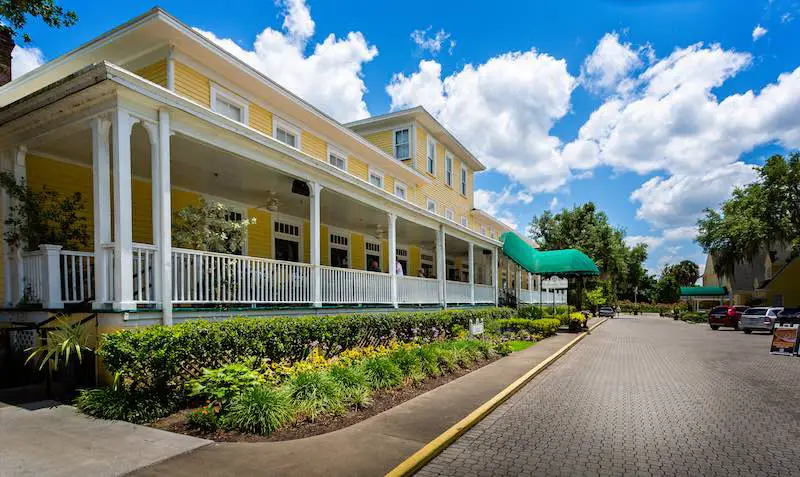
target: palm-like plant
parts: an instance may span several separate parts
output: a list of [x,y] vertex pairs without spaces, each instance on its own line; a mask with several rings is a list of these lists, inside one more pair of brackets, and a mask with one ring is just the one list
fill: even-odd
[[82,362],[83,352],[93,350],[88,346],[89,336],[89,324],[79,322],[71,323],[63,317],[56,317],[57,326],[47,334],[47,340],[26,350],[29,354],[25,364],[36,359],[40,360],[39,370],[43,369],[48,362],[52,361],[52,371],[57,371],[63,362],[64,367],[68,367],[73,356],[77,357],[79,363]]

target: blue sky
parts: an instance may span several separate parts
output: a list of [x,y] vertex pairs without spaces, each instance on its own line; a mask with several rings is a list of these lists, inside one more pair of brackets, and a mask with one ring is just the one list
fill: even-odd
[[[758,164],[767,155],[800,147],[800,56],[796,50],[800,33],[800,1],[796,0],[603,0],[502,3],[406,1],[402,3],[286,0],[279,2],[235,1],[235,7],[220,10],[218,2],[163,1],[160,6],[342,121],[420,103],[430,110],[491,168],[476,179],[476,203],[522,230],[533,215],[592,200],[629,234],[631,242],[644,241],[652,246],[648,265],[653,272],[666,263],[688,258],[703,264],[703,254],[691,239],[696,218],[704,207],[716,207],[733,186],[753,180],[749,164]],[[78,12],[79,24],[67,31],[51,31],[35,22],[27,29],[32,38],[26,66],[55,57],[153,6],[151,2],[128,1],[102,10],[89,1],[65,1],[61,4]]]

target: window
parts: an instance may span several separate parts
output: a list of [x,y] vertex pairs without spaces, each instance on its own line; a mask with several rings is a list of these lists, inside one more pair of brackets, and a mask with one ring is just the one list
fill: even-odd
[[215,84],[212,84],[211,91],[211,100],[212,110],[228,118],[241,123],[247,123],[247,112],[248,108],[245,100],[238,98],[234,95],[226,92]]
[[299,225],[286,222],[279,220],[275,220],[273,225],[274,237],[274,259],[279,260],[293,262],[299,262],[301,254],[300,243],[300,239],[301,233]]
[[335,167],[342,170],[347,171],[347,158],[346,154],[341,151],[328,147],[328,162]]
[[370,168],[369,173],[369,183],[379,188],[383,188],[384,180],[384,176],[382,172],[374,169]]
[[495,229],[493,228],[491,228],[490,236],[493,240],[495,237]]
[[445,210],[445,218],[449,220],[454,221],[454,210],[449,208]]
[[376,242],[365,242],[365,250],[367,271],[380,272],[381,270],[381,247],[380,243]]
[[426,207],[427,211],[432,213],[436,213],[436,202],[431,199],[427,199],[427,202]]
[[283,143],[295,148],[300,148],[300,130],[277,118],[274,119],[273,134],[274,138]]
[[410,158],[410,128],[405,128],[394,131],[393,139],[394,157],[397,159],[406,159]]
[[460,183],[460,191],[462,195],[466,196],[467,194],[467,178],[468,176],[466,167],[462,166],[461,168]]
[[445,181],[446,185],[452,187],[453,179],[453,161],[452,157],[448,154],[446,154],[445,159]]
[[465,227],[468,227],[468,221],[466,216],[461,216],[460,219],[460,224]]
[[435,175],[436,165],[436,156],[435,152],[436,148],[436,142],[429,138],[427,142],[427,164],[426,169],[429,174]]
[[481,225],[480,227],[480,231],[481,235],[486,236],[486,227],[485,225]]
[[407,188],[406,184],[403,183],[398,181],[395,181],[395,188],[394,192],[396,196],[404,200],[407,200]]
[[332,267],[343,268],[349,268],[349,237],[344,234],[338,233],[331,233],[329,242],[330,248],[330,264]]
[[408,275],[408,250],[399,248],[396,251],[396,262],[400,264],[402,271],[403,275]]

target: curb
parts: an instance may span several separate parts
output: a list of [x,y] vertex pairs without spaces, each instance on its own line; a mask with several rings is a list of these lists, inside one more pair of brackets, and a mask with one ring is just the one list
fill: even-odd
[[398,477],[412,475],[445,449],[468,430],[474,426],[500,405],[512,396],[531,380],[559,358],[592,331],[607,321],[607,318],[594,325],[587,331],[581,333],[560,349],[548,357],[515,381],[423,447],[386,474],[386,477]]

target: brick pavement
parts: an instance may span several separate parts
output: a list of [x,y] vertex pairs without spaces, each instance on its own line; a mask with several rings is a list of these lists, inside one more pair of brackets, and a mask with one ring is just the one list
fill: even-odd
[[800,359],[768,355],[769,335],[746,335],[736,331],[711,331],[707,325],[694,325],[653,317],[621,317],[607,322],[422,469],[418,476],[559,475],[748,475],[800,475]]

